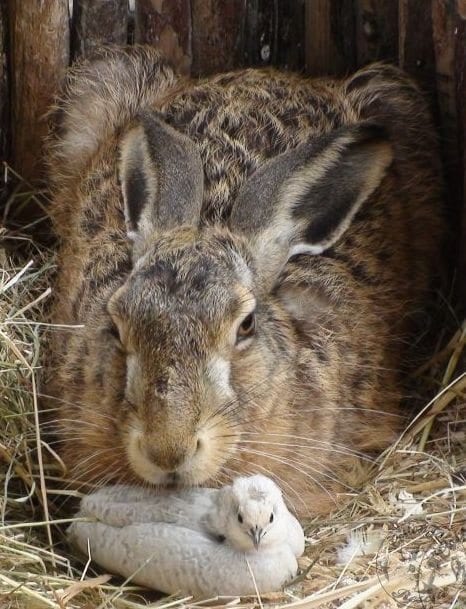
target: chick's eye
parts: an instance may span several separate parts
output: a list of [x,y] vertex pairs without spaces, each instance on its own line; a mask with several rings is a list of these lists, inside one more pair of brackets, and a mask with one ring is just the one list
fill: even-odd
[[243,518],[241,514],[239,513],[238,512],[237,519],[238,517],[238,521],[241,525],[243,522]]
[[271,523],[272,523],[274,519],[274,515],[272,512],[269,519],[270,524]]
[[256,323],[255,314],[256,313],[252,312],[246,316],[240,325],[238,329],[237,336],[237,342],[252,337],[255,333],[256,327]]

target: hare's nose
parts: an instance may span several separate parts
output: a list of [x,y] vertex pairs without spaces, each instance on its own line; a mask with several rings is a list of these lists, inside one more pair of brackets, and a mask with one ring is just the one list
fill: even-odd
[[162,450],[151,448],[147,451],[149,459],[162,470],[171,474],[177,470],[187,460],[187,449],[181,448],[175,448]]
[[150,460],[161,469],[171,475],[176,474],[177,470],[196,453],[200,450],[201,446],[200,440],[194,439],[189,446],[182,444],[162,444],[158,446],[152,446],[147,448],[147,455]]

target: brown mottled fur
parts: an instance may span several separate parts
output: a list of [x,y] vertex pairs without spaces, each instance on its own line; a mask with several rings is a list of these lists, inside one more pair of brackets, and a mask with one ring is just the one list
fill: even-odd
[[[441,239],[440,184],[435,138],[426,103],[414,84],[395,67],[372,65],[343,80],[313,80],[269,70],[244,70],[196,82],[179,80],[154,49],[104,50],[97,62],[78,66],[69,76],[55,114],[55,128],[50,140],[50,169],[54,195],[52,213],[61,242],[53,323],[83,324],[83,328],[53,333],[46,392],[54,396],[49,405],[59,405],[58,424],[62,455],[74,479],[101,484],[112,481],[142,482],[128,458],[128,437],[134,427],[140,429],[144,452],[165,471],[174,470],[181,461],[194,453],[198,429],[211,429],[200,449],[207,457],[180,480],[184,483],[223,483],[235,472],[272,474],[300,514],[332,508],[338,492],[347,490],[360,455],[382,450],[395,438],[400,424],[400,371],[411,332],[410,318],[426,297]],[[339,240],[319,256],[299,255],[291,258],[268,294],[257,291],[257,347],[221,355],[229,361],[235,401],[223,406],[205,379],[205,361],[224,348],[227,333],[243,299],[241,275],[251,264],[248,239],[226,228],[240,186],[268,160],[322,134],[366,120],[376,121],[388,130],[395,159],[376,191],[369,197]],[[204,190],[200,226],[175,229],[155,235],[143,272],[129,280],[132,247],[126,236],[121,189],[117,173],[120,141],[139,111],[147,106],[196,144],[204,169]],[[122,336],[125,354],[110,334],[111,314]],[[133,381],[126,381],[127,356],[137,358]],[[175,282],[176,300],[167,295],[167,283]],[[235,260],[239,256],[246,268],[238,270]]]

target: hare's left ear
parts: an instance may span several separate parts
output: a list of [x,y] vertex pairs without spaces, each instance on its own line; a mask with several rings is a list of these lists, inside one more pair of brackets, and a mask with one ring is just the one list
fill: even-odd
[[253,251],[259,282],[264,290],[271,289],[288,259],[295,254],[304,253],[314,255],[321,253],[334,244],[349,226],[354,216],[363,203],[379,185],[392,160],[393,153],[384,128],[372,123],[361,123],[345,127],[314,139],[269,161],[253,175],[242,188],[235,203],[230,221],[230,229],[247,237]]
[[136,258],[142,253],[154,234],[183,224],[196,226],[199,221],[203,192],[203,167],[197,148],[191,140],[168,125],[155,112],[143,112],[138,117],[131,129],[123,136],[120,147],[120,157],[119,172],[124,202],[124,211],[128,234],[134,243],[133,254]]

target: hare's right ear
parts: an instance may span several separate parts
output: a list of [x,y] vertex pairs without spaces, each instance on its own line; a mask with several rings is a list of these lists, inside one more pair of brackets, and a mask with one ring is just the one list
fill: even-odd
[[234,206],[230,220],[230,226],[233,231],[241,234],[249,240],[259,281],[263,290],[267,291],[272,288],[289,258],[297,254],[317,255],[329,248],[341,237],[362,205],[380,184],[393,158],[393,151],[386,131],[382,126],[368,122],[360,123],[342,127],[324,135],[313,137],[307,142],[270,160],[257,170],[241,188]]
[[203,195],[203,172],[202,163],[196,146],[190,139],[169,126],[152,113],[143,113],[136,124],[124,136],[121,143],[119,172],[123,195],[125,218],[129,237],[133,240],[139,253],[143,253],[145,244],[155,233],[181,225],[198,225]]

